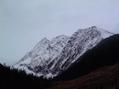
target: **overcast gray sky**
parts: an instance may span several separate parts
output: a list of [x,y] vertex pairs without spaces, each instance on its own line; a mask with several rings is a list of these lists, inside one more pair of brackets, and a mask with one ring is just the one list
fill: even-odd
[[63,34],[70,35],[78,29],[88,27],[94,25],[112,32],[119,33],[119,0],[0,0],[0,62],[5,62],[9,64],[15,63],[17,61],[22,57],[23,57],[25,53],[29,51],[41,38],[46,37],[51,38],[56,36],[57,35]]

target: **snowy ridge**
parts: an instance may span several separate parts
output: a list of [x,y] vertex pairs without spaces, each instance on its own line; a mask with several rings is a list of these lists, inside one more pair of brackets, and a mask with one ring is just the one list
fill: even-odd
[[[47,69],[47,67],[48,63],[57,56],[59,55],[63,48],[66,44],[68,40],[69,37],[62,35],[60,36],[58,36],[52,39],[51,41],[46,38],[43,38],[41,41],[37,43],[35,47],[29,52],[18,62],[14,65],[14,68],[21,69],[19,70],[24,70],[28,73],[32,73],[34,75],[43,75],[42,71],[39,70],[46,69]],[[45,66],[46,68],[44,68]],[[44,72],[45,74],[45,71]]]
[[66,46],[64,48],[59,56],[54,59],[54,62],[52,66],[50,66],[50,70],[51,70],[53,74],[57,74],[61,71],[65,70],[73,63],[88,50],[92,48],[98,44],[99,42],[108,37],[112,35],[114,35],[102,29],[95,27],[97,26],[93,26],[85,29],[80,29],[76,32],[70,37],[68,42]]
[[107,31],[102,29],[95,26],[90,27],[85,29],[80,29],[74,33],[71,37],[63,36],[65,35],[58,36],[54,38],[50,41],[46,38],[43,39],[28,53],[13,67],[24,70],[28,73],[31,73],[37,76],[42,76],[46,78],[52,78],[58,75],[61,71],[65,71],[73,63],[88,50],[93,48],[95,46],[101,41],[106,38],[112,35],[114,35],[113,34]]

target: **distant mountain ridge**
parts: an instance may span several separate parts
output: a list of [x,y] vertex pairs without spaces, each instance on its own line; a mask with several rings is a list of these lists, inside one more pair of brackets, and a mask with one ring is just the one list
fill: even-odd
[[70,37],[64,36],[65,35],[59,36],[55,38],[51,41],[50,41],[46,38],[45,38],[39,42],[36,46],[19,61],[14,67],[20,69],[24,70],[28,73],[31,73],[37,76],[42,76],[47,78],[51,78],[57,76],[60,72],[64,71],[70,67],[75,61],[79,60],[80,55],[81,56],[87,51],[91,49],[101,42],[104,39],[109,37],[114,34],[102,29],[95,26],[90,27],[85,29],[80,29],[76,32]]

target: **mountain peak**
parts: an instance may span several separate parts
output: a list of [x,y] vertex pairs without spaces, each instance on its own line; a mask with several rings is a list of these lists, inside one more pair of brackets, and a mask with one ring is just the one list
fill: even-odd
[[51,41],[46,38],[46,37],[39,41],[34,48],[23,57],[15,66],[15,68],[17,68],[21,70],[21,69],[26,71],[28,73],[35,73],[37,75],[42,75],[42,73],[46,73],[47,72],[43,71],[44,68],[44,70],[46,69],[47,71],[47,66],[49,62],[53,60],[57,55],[59,55],[65,45],[66,45],[68,38],[67,36],[61,35],[62,36],[58,36],[52,39]]
[[110,32],[109,31],[96,26],[92,26],[91,28],[96,30],[100,32],[102,37],[105,38],[109,37],[110,36],[115,34]]
[[114,35],[114,33],[112,33],[107,30],[101,28],[97,26],[92,26],[87,28],[81,29],[80,29],[76,32],[74,33],[81,33],[90,32],[94,32],[98,31],[98,33],[100,33],[103,38],[106,38],[112,35]]
[[62,53],[56,58],[57,62],[58,63],[54,63],[53,67],[52,65],[50,69],[54,71],[51,73],[56,73],[56,75],[58,70],[59,70],[63,71],[61,70],[65,70],[73,63],[88,50],[91,49],[96,46],[99,42],[108,37],[112,35],[112,34],[109,33],[103,30],[98,28],[99,27],[93,26],[88,28],[82,29],[80,29],[73,34],[69,39],[67,43],[67,44],[62,51]]
[[97,29],[99,27],[95,26],[92,26],[88,28],[94,29]]
[[49,40],[45,37],[42,39],[41,39],[40,43],[46,43],[51,41]]
[[24,60],[21,60],[17,65],[19,66],[16,68],[21,69],[19,68],[24,69],[27,73],[30,69],[30,73],[31,71],[36,75],[42,76],[48,78],[49,78],[57,76],[60,72],[65,70],[71,66],[74,62],[79,61],[78,59],[87,51],[90,49],[91,49],[97,45],[100,42],[104,39],[112,35],[111,33],[96,26],[92,26],[84,29],[80,29],[73,34],[73,35],[69,37],[64,35],[61,35],[56,37],[51,40],[48,40],[46,37],[41,40],[33,49],[22,58]]

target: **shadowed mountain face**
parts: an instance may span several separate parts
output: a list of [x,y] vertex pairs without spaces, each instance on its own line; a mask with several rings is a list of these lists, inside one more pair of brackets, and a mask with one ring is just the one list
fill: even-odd
[[116,63],[119,62],[119,35],[117,34],[118,35],[114,35],[100,42],[97,46],[92,49],[88,51],[82,56],[79,59],[80,61],[75,62],[72,66],[65,71],[60,74],[57,78],[60,79],[73,79],[88,73],[100,67],[106,66],[107,65],[111,65]]

